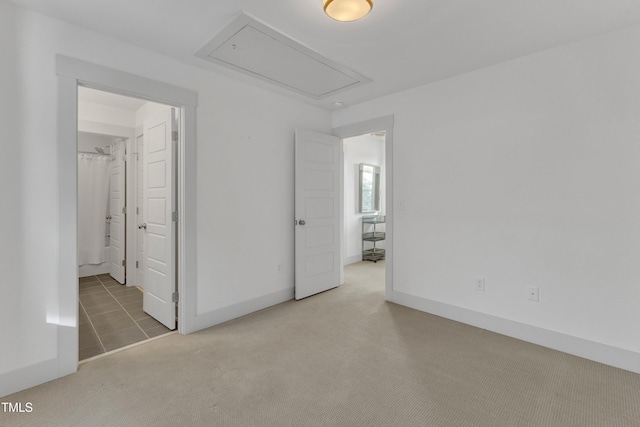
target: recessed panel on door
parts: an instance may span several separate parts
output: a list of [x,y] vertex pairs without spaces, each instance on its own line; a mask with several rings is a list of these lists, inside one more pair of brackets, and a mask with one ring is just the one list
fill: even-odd
[[166,205],[167,201],[163,198],[156,198],[158,199],[149,198],[148,203],[148,208],[147,221],[149,225],[159,225],[163,226],[167,224],[167,212]]
[[[334,244],[334,227],[331,225],[325,225],[321,226],[314,226],[305,228],[306,238],[307,249],[326,247],[324,246],[330,246]],[[329,248],[328,247],[329,251],[333,248]]]
[[157,125],[153,126],[148,129],[148,154],[153,154],[167,149],[168,143],[170,141],[166,141],[167,129],[167,123],[162,123]]
[[306,267],[306,277],[311,278],[325,274],[330,273],[335,269],[334,261],[333,257],[331,253],[321,253],[323,254],[314,255],[307,257],[305,261]]
[[334,175],[332,171],[321,170],[315,169],[310,169],[305,172],[306,188],[308,190],[333,191],[334,187]]
[[306,217],[310,219],[331,218],[335,210],[335,203],[333,199],[329,198],[318,198],[314,199],[306,199],[305,204]]
[[310,140],[307,144],[305,148],[305,161],[310,163],[323,164],[333,164],[333,148],[332,144],[323,143]]
[[167,166],[166,161],[162,160],[151,163],[148,163],[147,176],[148,174],[148,189],[162,189],[166,188],[167,184],[167,175],[166,177]]

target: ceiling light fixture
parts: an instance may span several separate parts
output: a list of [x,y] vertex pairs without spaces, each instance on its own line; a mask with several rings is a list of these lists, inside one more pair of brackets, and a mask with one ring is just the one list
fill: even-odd
[[371,10],[373,6],[373,0],[323,0],[325,13],[330,17],[335,20],[343,22],[349,22],[358,20],[366,16]]

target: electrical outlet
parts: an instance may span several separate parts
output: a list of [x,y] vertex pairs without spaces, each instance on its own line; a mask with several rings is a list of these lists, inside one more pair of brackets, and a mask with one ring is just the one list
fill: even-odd
[[537,287],[529,286],[531,287],[527,287],[527,294],[528,300],[532,301],[539,302],[539,288]]
[[283,263],[281,262],[279,262],[277,266],[277,272],[280,273],[283,271]]
[[475,289],[479,291],[484,291],[485,289],[485,279],[482,277],[476,277],[475,280]]

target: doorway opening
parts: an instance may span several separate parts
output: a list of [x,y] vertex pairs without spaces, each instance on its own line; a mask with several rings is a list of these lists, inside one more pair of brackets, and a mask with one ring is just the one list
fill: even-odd
[[[294,205],[295,267],[294,298],[298,300],[335,288],[345,283],[345,234],[345,214],[350,208],[345,208],[345,139],[375,133],[376,138],[384,139],[384,178],[378,172],[376,194],[380,195],[380,187],[384,185],[384,202],[373,197],[376,201],[365,213],[379,213],[380,206],[384,206],[384,215],[369,215],[376,218],[370,226],[384,227],[384,232],[377,230],[368,230],[372,237],[385,237],[367,241],[378,240],[377,244],[384,240],[384,249],[378,245],[373,249],[367,242],[367,250],[378,256],[374,263],[381,267],[384,262],[384,295],[387,300],[391,297],[393,288],[392,282],[393,250],[392,239],[393,222],[392,165],[393,115],[333,129],[333,136],[297,128],[295,135],[295,197]],[[360,245],[360,253],[355,255],[357,261],[363,259],[362,220],[360,216],[360,232],[356,231]],[[372,196],[370,185],[369,203]]]
[[168,105],[78,86],[78,200],[78,263],[79,360],[84,360],[176,330],[177,314],[177,201],[178,177],[176,165],[178,125],[176,110]]
[[386,161],[386,130],[380,130],[342,139],[343,146],[344,188],[343,213],[344,217],[343,244],[343,265],[353,274],[365,274],[371,277],[368,283],[381,288],[371,290],[384,290],[384,270],[386,255],[386,182],[385,177],[387,172]]
[[[62,238],[57,240],[58,262],[58,299],[54,306],[58,337],[57,377],[72,374],[78,370],[78,315],[77,202],[77,173],[78,87],[83,86],[141,99],[164,103],[177,109],[180,123],[178,136],[177,175],[180,186],[177,192],[178,218],[177,277],[179,318],[178,331],[183,335],[197,330],[199,326],[196,310],[196,228],[195,223],[196,203],[197,163],[195,148],[197,93],[188,89],[58,54],[56,58],[56,70],[58,85],[58,127],[57,146],[58,182],[58,225]],[[95,131],[95,133],[114,134],[111,132]]]
[[[394,116],[390,115],[334,128],[333,133],[342,140],[342,161],[344,170],[342,210],[343,218],[342,244],[343,264],[341,275],[341,283],[345,283],[344,267],[363,272],[369,271],[374,273],[378,271],[383,277],[385,299],[389,300],[393,290],[393,220],[394,216],[393,157],[393,138]],[[363,197],[373,196],[363,210],[363,200],[360,195],[362,188],[360,173],[361,164],[369,166],[371,180],[368,184],[373,191]],[[372,257],[364,255],[367,250],[371,251]],[[379,203],[376,203],[376,189],[378,190]]]

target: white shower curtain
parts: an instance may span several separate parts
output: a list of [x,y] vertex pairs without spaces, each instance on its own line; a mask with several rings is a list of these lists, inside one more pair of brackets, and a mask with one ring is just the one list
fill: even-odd
[[93,264],[100,264],[106,261],[105,244],[106,219],[109,194],[110,168],[110,156],[87,153],[78,153],[78,265]]

